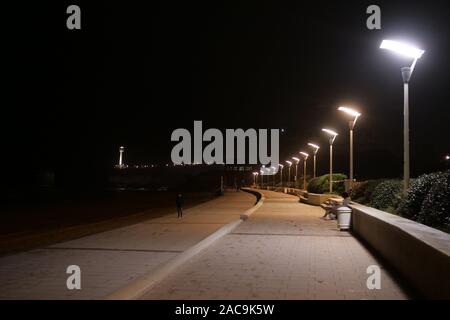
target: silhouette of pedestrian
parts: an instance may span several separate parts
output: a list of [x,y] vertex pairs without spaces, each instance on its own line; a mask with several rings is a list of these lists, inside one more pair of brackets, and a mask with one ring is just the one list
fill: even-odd
[[178,218],[182,217],[183,198],[181,194],[178,194],[176,198],[176,204],[178,216]]

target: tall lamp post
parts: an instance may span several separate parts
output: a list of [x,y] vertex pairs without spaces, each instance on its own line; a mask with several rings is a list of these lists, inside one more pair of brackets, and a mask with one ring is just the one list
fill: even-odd
[[292,162],[290,161],[286,161],[286,162],[288,165],[288,187],[290,187],[290,168],[292,164]]
[[263,188],[264,184],[264,166],[263,166],[260,171],[261,179],[261,189]]
[[335,139],[338,134],[332,130],[328,129],[322,129],[322,131],[326,133],[329,137],[330,158],[329,171],[330,176],[329,179],[329,191],[331,194],[332,190],[332,180],[333,168],[332,170],[333,164],[332,160],[333,144]]
[[401,68],[402,75],[404,87],[404,160],[403,191],[405,194],[409,186],[410,174],[409,149],[409,86],[409,82],[417,61],[421,57],[425,51],[411,46],[407,44],[400,42],[389,40],[383,40],[379,48],[390,50],[413,59],[412,65],[409,67],[405,67]]
[[297,184],[298,176],[298,164],[300,160],[300,159],[296,157],[292,157],[292,158],[295,162],[295,184]]
[[257,180],[258,172],[253,172],[254,180],[254,185],[256,188],[257,182]]
[[279,165],[280,169],[281,167],[280,174],[280,184],[282,188],[283,186],[283,175],[282,173],[284,165],[280,164]]
[[272,171],[272,177],[273,187],[275,187],[275,180],[276,170],[277,168],[273,166],[271,167]]
[[309,154],[305,152],[300,152],[300,154],[302,154],[304,158],[304,162],[303,160],[304,165],[303,180],[303,189],[306,190],[306,170],[307,160],[309,156]]
[[347,107],[342,106],[338,108],[338,110],[346,113],[354,117],[353,121],[349,121],[350,137],[350,165],[349,163],[350,170],[349,174],[350,184],[350,190],[352,189],[354,176],[353,175],[353,133],[354,127],[358,118],[358,117],[362,114],[352,109]]
[[308,143],[308,145],[314,149],[313,158],[313,176],[315,179],[316,175],[316,155],[320,147],[317,145],[313,143]]

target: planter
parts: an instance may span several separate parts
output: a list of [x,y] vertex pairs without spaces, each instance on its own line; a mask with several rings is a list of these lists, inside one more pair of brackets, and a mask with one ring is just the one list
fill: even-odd
[[350,207],[341,206],[336,209],[338,226],[339,230],[347,230],[350,228],[351,220],[351,215],[352,211]]

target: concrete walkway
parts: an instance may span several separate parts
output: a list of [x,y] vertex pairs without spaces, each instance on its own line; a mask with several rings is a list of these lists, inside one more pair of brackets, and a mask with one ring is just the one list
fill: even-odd
[[[319,218],[324,214],[321,208],[299,203],[297,197],[270,191],[262,191],[266,198],[263,205],[233,231],[216,242],[183,265],[162,281],[149,290],[142,298],[147,299],[404,299],[409,297],[380,263],[359,241],[346,232],[336,231],[336,221],[325,221]],[[368,290],[366,283],[369,276],[366,271],[369,265],[378,265],[381,269],[381,290]]]
[[[178,219],[175,212],[171,215],[145,221],[141,223],[31,251],[0,258],[0,299],[94,299],[101,298],[126,285],[143,274],[149,272],[189,248],[231,221],[239,220],[240,214],[254,205],[256,198],[251,194],[244,192],[226,192],[224,196],[186,210],[182,219]],[[81,290],[68,290],[66,286],[67,275],[66,268],[70,265],[78,265],[81,269]]]

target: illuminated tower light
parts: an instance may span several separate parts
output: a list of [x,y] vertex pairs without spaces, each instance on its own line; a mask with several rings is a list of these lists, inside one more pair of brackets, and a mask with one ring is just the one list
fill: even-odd
[[124,166],[123,163],[123,156],[124,148],[122,145],[119,149],[119,167],[123,167]]

